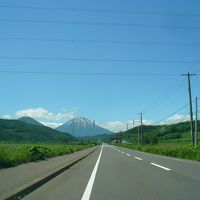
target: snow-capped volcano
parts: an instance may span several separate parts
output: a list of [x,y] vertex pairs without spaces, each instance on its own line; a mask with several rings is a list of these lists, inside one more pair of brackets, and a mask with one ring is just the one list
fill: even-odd
[[92,136],[104,134],[111,134],[112,132],[99,126],[95,124],[95,122],[88,119],[84,117],[78,117],[80,118],[75,118],[56,128],[56,130],[67,133],[71,133],[70,134],[75,136],[76,137]]
[[81,126],[94,126],[95,125],[94,122],[93,122],[88,119],[84,117],[79,117],[81,118],[75,118],[71,120],[64,124],[67,125],[74,125],[78,127]]

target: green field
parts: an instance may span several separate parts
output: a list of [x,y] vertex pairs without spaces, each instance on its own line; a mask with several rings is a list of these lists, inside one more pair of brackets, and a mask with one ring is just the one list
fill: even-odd
[[72,145],[66,144],[47,144],[31,143],[27,144],[17,143],[0,143],[0,168],[10,167],[29,162],[34,161],[44,160],[44,159],[52,157],[59,156],[72,153],[78,151],[94,146],[93,144],[78,144],[80,145],[74,144],[70,144]]
[[189,143],[179,142],[179,143],[174,141],[172,142],[162,143],[154,145],[149,145],[139,146],[131,144],[115,144],[118,146],[124,147],[132,149],[146,152],[156,154],[173,157],[177,158],[181,158],[186,159],[196,160],[200,161],[200,145],[195,148],[190,145]]

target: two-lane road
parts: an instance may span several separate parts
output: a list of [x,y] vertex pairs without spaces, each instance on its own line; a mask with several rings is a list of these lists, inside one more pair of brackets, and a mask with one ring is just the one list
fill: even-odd
[[74,199],[81,200],[123,200],[121,199],[130,200],[196,200],[200,199],[200,162],[177,159],[154,155],[109,145],[105,145],[93,154],[43,186],[32,193],[25,197],[25,199],[49,199],[70,200]]

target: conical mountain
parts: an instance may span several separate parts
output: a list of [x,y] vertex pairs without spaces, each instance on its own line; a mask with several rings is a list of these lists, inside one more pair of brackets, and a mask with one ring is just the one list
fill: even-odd
[[111,134],[112,132],[106,129],[94,124],[94,122],[84,117],[78,117],[80,118],[75,118],[56,128],[56,130],[66,133],[69,133],[75,137],[93,136],[97,135],[106,134]]

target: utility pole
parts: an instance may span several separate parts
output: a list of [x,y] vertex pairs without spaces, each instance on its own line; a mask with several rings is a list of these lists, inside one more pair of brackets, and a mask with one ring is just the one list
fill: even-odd
[[195,101],[196,99],[195,103],[196,101],[196,110],[195,123],[195,147],[197,147],[198,141],[198,97],[196,97]]
[[189,97],[190,111],[190,115],[191,131],[191,139],[192,145],[195,145],[194,129],[193,119],[193,115],[192,102],[191,86],[190,78],[191,76],[195,76],[197,74],[186,73],[188,74],[182,74],[182,76],[187,76],[188,80],[188,89]]
[[141,112],[140,114],[139,112],[140,116],[140,123],[141,121],[140,128],[140,138],[141,142],[140,140],[142,146],[143,144],[143,114],[145,114]]
[[120,143],[122,143],[122,131],[120,129]]
[[74,131],[76,122],[74,120],[73,125],[73,137],[74,143],[75,145],[75,140],[74,135],[75,129]]

